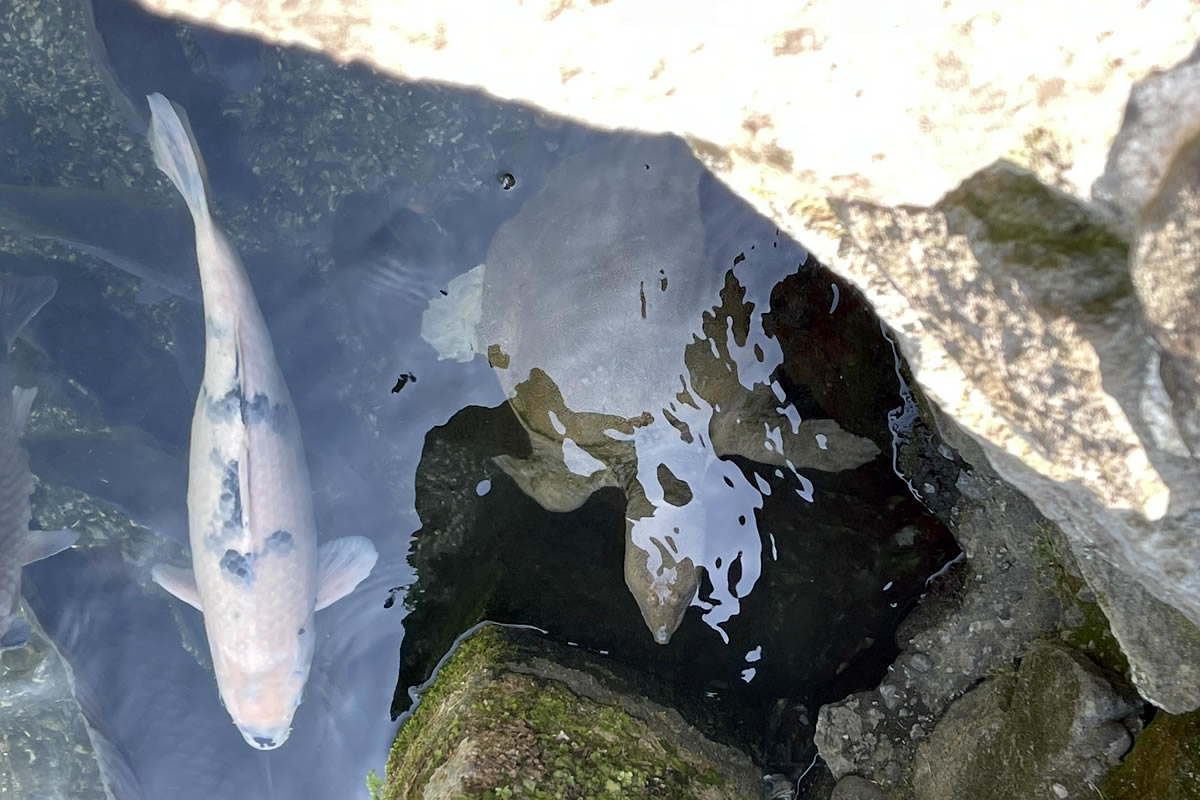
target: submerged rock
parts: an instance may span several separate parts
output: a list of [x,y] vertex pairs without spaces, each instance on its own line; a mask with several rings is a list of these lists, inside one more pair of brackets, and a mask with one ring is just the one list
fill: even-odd
[[0,654],[0,795],[44,798],[48,800],[103,800],[107,796],[86,723],[74,696],[68,668],[40,629],[36,629],[27,646]]
[[901,652],[877,688],[822,707],[817,718],[816,741],[820,754],[836,778],[857,773],[894,792],[908,792],[912,760],[918,743],[930,734],[951,702],[998,668],[1019,657],[1032,640],[1055,629],[1062,607],[1050,576],[1042,574],[1037,548],[1044,521],[1028,501],[998,481],[961,470],[961,461],[938,456],[915,478],[918,484],[932,484],[934,469],[959,476],[953,492],[938,496],[954,510],[946,517],[966,556],[966,563],[957,563],[927,584],[927,595],[895,633]]
[[[759,218],[739,227],[748,216],[731,194],[710,188],[711,179],[680,138],[619,136],[565,159],[549,174],[545,186],[496,232],[484,264],[476,267],[455,294],[431,304],[423,319],[422,334],[444,357],[467,360],[484,351],[532,446],[528,457],[498,456],[497,463],[530,496],[551,512],[577,509],[598,489],[616,486],[626,497],[625,581],[655,642],[667,645],[696,593],[700,567],[705,568],[724,607],[714,625],[738,612],[738,595],[723,590],[730,564],[738,560],[749,585],[760,570],[754,510],[762,506],[758,488],[729,460],[731,456],[789,472],[851,470],[873,460],[881,450],[873,441],[845,432],[833,419],[799,418],[771,374],[782,354],[761,328],[770,289],[808,255]],[[731,242],[742,251],[731,264],[716,254]],[[455,342],[452,333],[469,333],[468,342]]]
[[389,758],[380,800],[455,800],[478,797],[581,798],[608,796],[662,800],[713,800],[758,797],[762,778],[745,754],[710,740],[672,711],[645,700],[598,657],[576,648],[565,648],[528,632],[485,625],[459,644],[421,695],[420,702],[401,728]]

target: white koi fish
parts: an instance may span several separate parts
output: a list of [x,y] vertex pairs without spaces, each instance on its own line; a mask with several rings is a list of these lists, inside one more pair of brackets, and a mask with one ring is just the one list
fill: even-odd
[[310,670],[314,646],[314,612],[350,593],[371,572],[378,554],[365,537],[346,537],[318,545],[309,478],[299,423],[257,301],[239,258],[210,215],[199,149],[170,101],[156,92],[148,97],[152,117],[148,137],[156,163],[181,193],[193,217],[205,315],[205,366],[192,422],[187,499],[192,569],[157,564],[152,576],[165,590],[202,611],[220,697],[246,741],[257,749],[272,750],[285,743]]

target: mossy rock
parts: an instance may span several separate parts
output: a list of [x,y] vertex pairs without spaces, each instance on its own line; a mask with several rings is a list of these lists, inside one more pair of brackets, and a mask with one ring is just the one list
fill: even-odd
[[460,644],[439,671],[397,736],[378,795],[383,800],[503,798],[635,798],[715,800],[758,797],[761,775],[744,753],[708,740],[674,711],[658,706],[615,682],[603,663],[588,669],[589,655],[576,648],[566,648],[526,631],[486,625]]
[[1103,798],[1138,798],[1142,800],[1200,800],[1200,711],[1182,715],[1158,714],[1138,739],[1133,749],[1121,765],[1108,774],[1100,786]]
[[1034,641],[1017,669],[1004,669],[962,697],[951,706],[930,737],[919,746],[915,762],[913,785],[916,800],[938,800],[967,797],[978,800],[1045,797],[1098,797],[1091,788],[1128,747],[1131,735],[1125,722],[1139,707],[1134,695],[1111,684],[1108,675],[1082,654],[1052,642]]
[[1109,622],[1093,593],[1080,575],[1080,570],[1061,529],[1051,521],[1042,521],[1037,529],[1036,554],[1040,570],[1053,587],[1064,609],[1060,625],[1059,637],[1065,644],[1089,657],[1101,667],[1128,681],[1130,674],[1129,662],[1112,632]]

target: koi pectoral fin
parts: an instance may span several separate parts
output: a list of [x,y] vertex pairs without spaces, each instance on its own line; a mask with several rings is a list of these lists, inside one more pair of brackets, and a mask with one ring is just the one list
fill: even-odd
[[369,575],[376,562],[378,555],[373,543],[365,537],[354,536],[337,539],[326,543],[319,548],[317,591],[315,609],[320,610],[351,593],[357,585]]
[[68,529],[52,531],[30,531],[21,548],[20,555],[20,564],[26,565],[54,555],[74,545],[80,535],[78,531]]
[[164,564],[157,564],[152,568],[151,575],[153,580],[170,594],[199,610],[203,610],[193,571],[189,568],[185,568]]

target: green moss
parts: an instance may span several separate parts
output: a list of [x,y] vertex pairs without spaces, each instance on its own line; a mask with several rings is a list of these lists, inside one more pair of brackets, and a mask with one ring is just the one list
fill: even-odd
[[1144,798],[1148,800],[1200,800],[1200,710],[1186,715],[1171,715],[1160,712],[1148,726],[1122,764],[1107,775],[1099,786],[1104,798]]
[[[501,633],[491,626],[485,626],[461,644],[443,666],[434,682],[422,696],[418,706],[402,726],[390,752],[386,768],[386,783],[380,795],[381,800],[398,800],[404,787],[419,786],[445,759],[446,753],[461,740],[461,718],[463,701],[474,682],[485,678],[490,668],[509,648]],[[454,730],[454,740],[448,735]]]
[[1039,525],[1036,542],[1036,552],[1041,563],[1043,575],[1053,587],[1065,609],[1074,608],[1078,613],[1073,615],[1083,620],[1080,624],[1062,628],[1059,639],[1074,649],[1085,654],[1101,667],[1128,680],[1129,676],[1129,663],[1112,632],[1106,616],[1097,602],[1082,599],[1087,587],[1083,579],[1078,576],[1072,555],[1065,551],[1066,546],[1061,533],[1053,523],[1046,521]]
[[366,782],[369,793],[372,800],[381,800],[382,794],[384,787],[384,781],[377,774],[374,770],[370,770],[367,776]]
[[[994,262],[998,257],[1015,269],[1032,269],[1033,277],[1020,281],[1031,300],[1046,311],[1069,313],[1078,310],[1089,316],[1102,317],[1117,302],[1131,296],[1133,291],[1128,269],[1128,243],[1119,234],[1096,219],[1086,206],[1041,182],[1038,177],[1013,164],[1001,161],[971,177],[939,203],[947,218],[950,232],[966,236],[976,250],[986,246],[991,256],[980,260]],[[1062,273],[1055,280],[1048,280],[1051,271]]]
[[641,720],[621,708],[580,697],[559,681],[542,678],[516,667],[518,654],[502,631],[487,625],[461,645],[399,733],[390,755],[382,800],[419,797],[435,771],[449,759],[469,752],[470,770],[458,796],[467,800],[496,800],[518,796],[532,800],[603,798],[691,799],[724,788],[724,778],[711,764],[678,751]]
[[[479,693],[479,717],[474,721],[472,737],[491,744],[488,732],[496,733],[504,752],[485,761],[504,763],[515,750],[519,767],[508,772],[500,770],[474,778],[465,797],[472,798],[510,797],[516,794],[536,800],[614,796],[636,798],[693,798],[693,784],[718,785],[722,779],[712,768],[699,768],[648,733],[646,725],[618,708],[583,700],[558,683],[509,674]],[[524,736],[511,736],[518,729]]]

